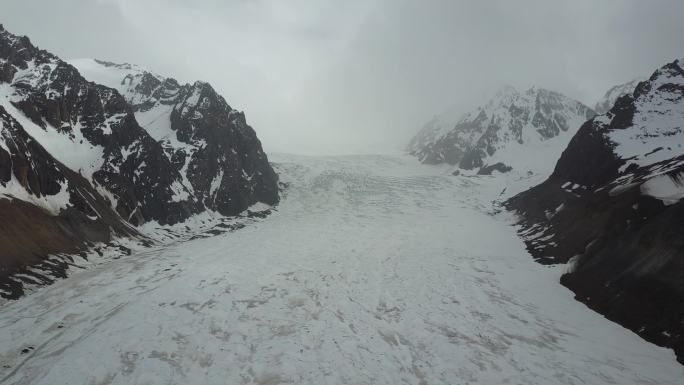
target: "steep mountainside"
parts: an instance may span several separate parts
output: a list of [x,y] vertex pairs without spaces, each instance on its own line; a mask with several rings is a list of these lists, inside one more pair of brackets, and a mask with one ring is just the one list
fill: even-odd
[[424,126],[409,144],[409,151],[423,162],[431,164],[448,163],[466,170],[476,170],[480,173],[490,173],[494,170],[506,172],[512,168],[522,172],[543,173],[550,174],[549,159],[555,160],[580,125],[595,114],[590,108],[559,93],[540,88],[532,88],[522,93],[509,86],[503,89],[484,106],[480,107],[456,120],[447,115],[436,118]]
[[574,291],[578,299],[648,340],[674,349],[680,362],[684,363],[684,236],[684,145],[684,72],[682,59],[659,68],[648,80],[638,84],[633,93],[620,97],[607,113],[590,120],[583,125],[563,153],[550,178],[543,183],[511,199],[507,206],[517,211],[522,219],[521,235],[525,238],[529,251],[543,263],[573,263],[573,269],[562,277],[562,283]]
[[[52,276],[61,276],[68,267],[66,261],[57,259],[43,264],[42,259],[49,254],[80,251],[92,242],[108,242],[115,236],[133,235],[137,233],[110,207],[110,202],[101,196],[85,178],[69,169],[55,159],[23,129],[22,125],[0,105],[0,295],[7,298],[15,298],[23,294],[23,283],[52,283]],[[35,269],[27,270],[23,268],[30,263]]]
[[154,220],[164,223],[175,223],[199,211],[199,205],[175,168],[166,156],[162,148],[136,121],[132,109],[121,95],[113,89],[86,81],[74,67],[45,51],[36,49],[25,36],[20,38],[5,31],[0,31],[0,58],[2,62],[3,83],[0,87],[0,104],[22,124],[23,128],[55,158],[90,181],[103,195],[108,197],[119,214],[133,224]]
[[[65,267],[45,260],[50,255],[76,252],[96,242],[109,242],[114,236],[138,234],[134,226],[153,221],[163,225],[179,223],[208,209],[224,215],[234,215],[259,202],[273,204],[278,202],[277,176],[269,164],[254,131],[247,125],[243,114],[233,110],[206,82],[181,86],[172,79],[165,79],[141,72],[129,73],[127,88],[118,86],[114,88],[86,80],[75,67],[52,54],[34,46],[28,38],[13,35],[0,26],[0,206],[0,295],[14,298],[21,290],[20,283],[9,276],[27,275],[39,264],[53,275],[63,274]],[[48,276],[37,273],[32,281],[50,281]],[[103,68],[121,68],[107,63]]]
[[629,82],[611,87],[605,94],[602,99],[595,104],[594,109],[597,114],[603,114],[609,111],[612,107],[618,98],[624,95],[633,93],[634,90],[639,83],[645,79],[636,79]]
[[116,89],[122,94],[132,107],[138,122],[157,141],[161,143],[167,156],[180,172],[183,183],[202,204],[225,215],[237,214],[256,202],[272,204],[278,202],[277,177],[270,166],[253,129],[246,122],[244,114],[231,108],[226,102],[209,84],[198,81],[193,84],[179,84],[175,79],[162,77],[128,64],[120,64],[88,59],[70,61],[86,78]]

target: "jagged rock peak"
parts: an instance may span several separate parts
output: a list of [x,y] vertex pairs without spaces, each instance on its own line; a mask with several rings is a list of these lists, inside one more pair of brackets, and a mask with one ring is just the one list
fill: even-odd
[[162,145],[168,157],[177,167],[181,173],[183,181],[206,207],[226,215],[236,214],[257,202],[273,204],[278,201],[277,178],[268,161],[254,130],[246,123],[244,113],[233,109],[226,101],[209,83],[203,81],[181,84],[174,79],[156,74],[131,64],[120,64],[90,59],[78,59],[70,61],[87,78],[114,88],[123,95],[135,112],[136,119],[151,136]]
[[622,94],[608,110],[583,124],[562,154],[552,175],[543,183],[511,199],[506,206],[516,211],[521,221],[520,233],[533,256],[543,263],[572,263],[572,268],[560,279],[562,283],[574,291],[579,300],[650,341],[674,349],[679,361],[684,363],[684,309],[681,305],[684,301],[684,238],[684,159],[684,68],[680,59],[662,66],[646,80],[638,83],[633,91]]
[[[539,87],[532,87],[522,92],[512,87],[508,86],[501,89],[486,104],[460,116],[452,113],[439,116],[427,123],[409,144],[409,152],[425,163],[448,163],[467,170],[480,169],[488,165],[499,163],[515,169],[526,171],[550,173],[549,162],[554,162],[560,151],[581,124],[596,113],[585,105],[560,93]],[[532,150],[540,152],[532,160],[529,154]],[[549,156],[553,159],[542,159]]]
[[[672,62],[655,71],[648,80],[638,83],[633,93],[625,94],[617,98],[616,102],[605,114],[597,116],[583,126],[570,144],[568,154],[560,158],[554,173],[581,184],[590,186],[605,183],[631,170],[650,166],[684,154],[684,75],[681,59]],[[587,167],[594,172],[586,173]]]

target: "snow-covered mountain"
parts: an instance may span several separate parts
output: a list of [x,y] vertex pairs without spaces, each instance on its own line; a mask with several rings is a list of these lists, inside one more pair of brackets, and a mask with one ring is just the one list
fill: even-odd
[[611,87],[597,103],[595,104],[594,109],[597,114],[603,114],[609,111],[619,97],[627,94],[631,94],[639,83],[645,79],[634,79],[634,80],[621,84]]
[[244,114],[231,108],[221,96],[207,83],[198,81],[193,84],[179,84],[175,79],[163,77],[129,64],[119,64],[89,59],[70,61],[86,79],[116,89],[132,107],[136,120],[163,148],[168,158],[180,172],[182,183],[197,200],[206,207],[226,215],[235,215],[257,201],[272,204],[277,203],[277,178],[270,166],[253,129],[247,125]]
[[[244,114],[234,110],[207,84],[179,85],[175,80],[158,77],[137,69],[129,71],[115,83],[104,77],[88,81],[75,67],[52,54],[34,46],[28,38],[11,34],[0,25],[0,204],[4,207],[1,220],[0,249],[7,250],[0,257],[0,284],[4,293],[16,293],[18,289],[4,279],[17,269],[57,253],[71,253],[95,242],[109,242],[114,236],[136,234],[134,227],[152,221],[163,225],[181,222],[208,209],[224,215],[234,215],[259,202],[273,204],[278,203],[278,179],[270,164],[253,129],[246,124]],[[127,67],[103,63],[101,72],[111,71],[110,76],[117,76]],[[98,62],[79,61],[86,73],[92,73]]]
[[4,81],[0,88],[0,103],[18,121],[31,137],[37,141],[56,159],[85,178],[112,202],[112,206],[124,219],[136,225],[153,219],[163,223],[174,223],[200,211],[198,204],[159,144],[138,124],[131,108],[123,97],[113,89],[86,81],[75,68],[52,54],[34,47],[27,38],[20,38],[2,30],[1,35]]
[[543,263],[560,263],[573,262],[573,268],[561,281],[576,293],[579,300],[651,341],[674,349],[680,361],[684,363],[684,240],[684,135],[684,60],[680,59],[666,65],[654,72],[649,79],[638,84],[633,93],[620,96],[609,111],[586,122],[573,138],[558,161],[551,177],[543,183],[511,199],[507,205],[521,214],[522,234],[531,253]]
[[595,114],[592,109],[581,103],[554,91],[533,87],[523,93],[509,86],[501,90],[485,105],[457,118],[454,114],[447,114],[437,117],[425,125],[409,144],[409,152],[428,164],[446,163],[456,165],[465,170],[476,170],[480,173],[490,173],[494,170],[506,171],[512,168],[522,172],[549,174],[551,170],[550,164],[555,160],[580,125]]

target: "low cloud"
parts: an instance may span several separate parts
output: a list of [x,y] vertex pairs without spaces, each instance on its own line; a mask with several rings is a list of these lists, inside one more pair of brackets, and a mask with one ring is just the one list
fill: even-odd
[[317,0],[238,0],[234,1],[132,0],[85,0],[43,1],[5,0],[2,22],[13,32],[30,36],[36,44],[65,58],[93,57],[122,62],[133,62],[182,81],[205,80],[213,84],[233,107],[244,110],[268,151],[328,154],[401,151],[412,134],[431,116],[453,106],[465,108],[474,105],[494,89],[504,84],[525,88],[535,84],[560,91],[591,105],[612,85],[650,74],[657,66],[684,55],[682,43],[684,2],[677,0],[532,1],[376,0],[325,1]]

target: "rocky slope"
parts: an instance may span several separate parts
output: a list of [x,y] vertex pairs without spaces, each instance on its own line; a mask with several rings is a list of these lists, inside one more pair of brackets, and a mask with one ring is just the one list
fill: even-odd
[[256,202],[272,204],[278,202],[277,177],[270,166],[253,129],[246,122],[244,113],[231,108],[221,96],[207,83],[198,81],[192,84],[179,84],[175,79],[162,77],[129,64],[120,64],[88,59],[70,61],[87,78],[116,89],[132,107],[137,120],[148,133],[161,144],[168,158],[180,172],[183,185],[188,187],[192,195],[206,207],[226,215],[237,214]]
[[[45,256],[57,253],[76,253],[94,242],[108,242],[115,236],[136,235],[136,230],[132,228],[114,211],[110,205],[86,179],[66,167],[54,158],[24,130],[22,125],[0,105],[0,295],[6,298],[15,298],[23,294],[23,283],[51,283],[54,276],[62,276],[68,267],[68,261],[61,259],[43,260]],[[33,269],[25,269],[25,265],[32,265]]]
[[437,117],[423,127],[409,144],[409,152],[427,164],[448,163],[466,170],[475,170],[481,173],[490,173],[495,170],[506,171],[512,168],[522,172],[543,173],[549,174],[551,170],[548,164],[549,157],[555,159],[582,123],[594,115],[594,110],[559,93],[540,88],[532,88],[524,92],[520,92],[510,86],[498,92],[487,104],[458,118],[448,114]]
[[85,177],[111,199],[113,206],[120,215],[135,225],[154,219],[162,223],[175,223],[199,211],[199,206],[182,182],[180,175],[166,156],[162,148],[136,121],[131,107],[121,95],[113,89],[86,81],[74,67],[47,52],[34,47],[28,39],[17,37],[3,30],[0,34],[0,56],[3,60],[4,83],[0,89],[2,105],[20,121],[25,130],[59,161]]
[[[0,222],[0,295],[14,297],[22,290],[8,277],[29,266],[34,267],[50,255],[76,252],[95,242],[106,242],[117,236],[137,234],[134,226],[153,221],[163,225],[179,223],[208,209],[224,215],[233,215],[258,202],[273,204],[278,201],[277,176],[271,168],[254,131],[247,125],[243,114],[234,110],[205,82],[182,86],[173,80],[141,75],[128,83],[129,87],[123,95],[115,88],[86,80],[75,67],[52,54],[34,46],[28,38],[13,35],[0,26],[0,203],[3,207]],[[170,124],[152,124],[149,118],[152,113],[156,122],[162,122],[162,111]],[[63,268],[54,268],[52,274],[63,274]]]
[[684,240],[684,203],[681,199],[684,195],[684,62],[678,60],[661,67],[647,80],[638,84],[633,93],[619,97],[609,111],[586,122],[573,138],[559,160],[551,177],[543,183],[511,199],[507,204],[521,216],[521,232],[531,253],[542,263],[572,263],[572,270],[563,276],[561,282],[574,291],[579,300],[650,341],[674,349],[680,362],[684,363]]

